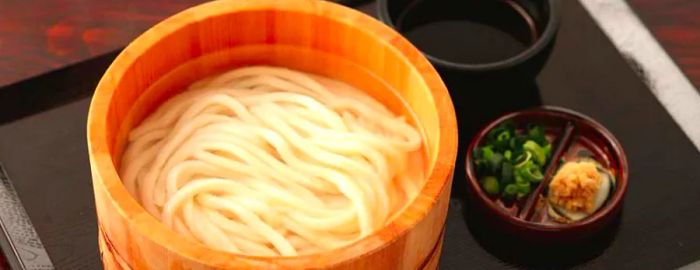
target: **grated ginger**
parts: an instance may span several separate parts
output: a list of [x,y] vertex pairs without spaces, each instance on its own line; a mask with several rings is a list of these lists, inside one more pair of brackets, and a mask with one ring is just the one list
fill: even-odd
[[576,162],[567,162],[560,168],[552,180],[549,187],[550,198],[550,202],[570,211],[584,211],[590,214],[595,211],[595,200],[596,194],[601,187],[602,177],[598,171],[595,162],[591,161],[580,161]]

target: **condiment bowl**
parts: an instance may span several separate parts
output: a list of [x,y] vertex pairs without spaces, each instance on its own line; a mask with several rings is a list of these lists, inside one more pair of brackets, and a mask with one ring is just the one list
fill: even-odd
[[[509,113],[497,118],[485,126],[478,132],[469,145],[466,156],[466,177],[470,208],[477,213],[470,218],[482,217],[489,223],[495,225],[503,232],[518,238],[540,242],[556,242],[581,239],[596,233],[613,221],[621,209],[628,184],[628,168],[626,156],[619,141],[603,126],[591,118],[575,111],[563,108],[550,106],[543,106],[526,110]],[[567,123],[571,123],[575,126],[572,139],[572,145],[584,146],[592,150],[593,154],[609,169],[616,180],[616,186],[603,206],[585,219],[576,222],[563,224],[547,224],[530,221],[520,218],[517,214],[509,213],[482,189],[475,168],[473,154],[476,148],[483,144],[489,131],[506,121],[512,121],[518,125],[533,123],[543,125],[548,135],[554,137],[553,146],[555,147]],[[549,165],[554,166],[559,166],[559,161],[552,158]],[[573,150],[571,147],[565,151]]]

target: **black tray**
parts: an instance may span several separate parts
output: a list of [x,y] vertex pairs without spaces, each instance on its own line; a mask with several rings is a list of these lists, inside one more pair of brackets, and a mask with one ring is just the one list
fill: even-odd
[[[627,153],[630,167],[630,184],[623,211],[616,223],[592,239],[562,246],[542,246],[525,244],[503,237],[470,213],[466,201],[463,164],[457,164],[440,269],[526,267],[554,268],[574,266],[596,268],[665,269],[678,267],[700,259],[700,154],[644,84],[644,79],[628,64],[577,1],[561,1],[563,20],[553,53],[536,83],[512,86],[513,91],[536,89],[535,103],[558,105],[577,110],[597,119],[617,136]],[[86,147],[85,128],[89,97],[101,75],[114,57],[114,53],[0,89],[0,159],[17,191],[35,228],[55,266],[59,269],[101,269],[97,244],[97,232],[90,172]],[[487,89],[470,89],[475,95]],[[363,7],[366,12],[373,9],[372,5]]]

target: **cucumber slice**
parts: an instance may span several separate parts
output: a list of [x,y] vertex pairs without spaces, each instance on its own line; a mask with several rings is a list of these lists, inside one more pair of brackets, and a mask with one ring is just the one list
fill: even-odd
[[614,176],[609,171],[604,168],[599,164],[598,164],[597,168],[598,172],[605,176],[606,176],[610,179],[611,185],[611,191],[610,193],[611,195],[613,190],[614,191],[616,187],[616,180]]

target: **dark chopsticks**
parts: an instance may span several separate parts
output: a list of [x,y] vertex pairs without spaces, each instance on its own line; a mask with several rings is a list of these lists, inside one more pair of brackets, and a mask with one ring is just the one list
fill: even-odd
[[540,195],[551,180],[558,167],[558,162],[569,147],[572,141],[575,128],[574,122],[567,122],[563,133],[549,163],[544,175],[544,177],[535,190],[529,195],[525,204],[518,215],[519,218],[527,221],[531,218],[535,203],[538,199]]

